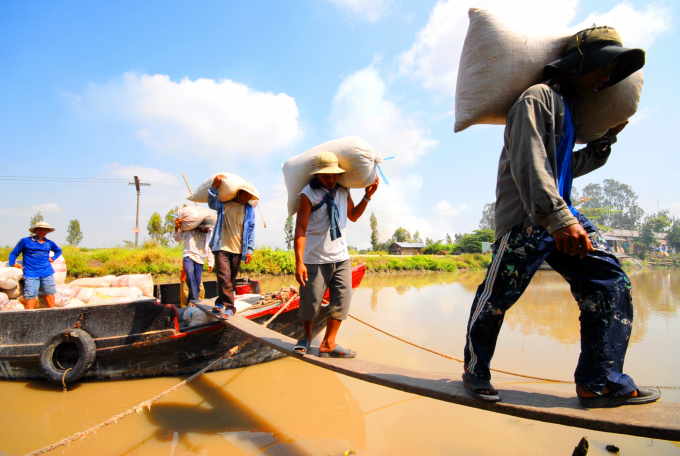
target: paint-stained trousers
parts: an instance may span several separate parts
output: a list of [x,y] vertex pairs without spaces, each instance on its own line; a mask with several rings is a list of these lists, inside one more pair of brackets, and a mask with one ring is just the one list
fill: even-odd
[[483,282],[478,288],[472,307],[468,325],[465,352],[465,363],[467,370],[477,377],[486,380],[490,379],[490,364],[506,311],[511,308],[523,293],[540,265],[544,260],[570,284],[572,293],[580,308],[581,336],[581,352],[574,376],[576,383],[601,396],[606,385],[615,395],[625,395],[635,390],[636,386],[632,379],[622,371],[632,328],[633,310],[630,281],[596,227],[582,215],[578,214],[578,222],[587,232],[595,250],[583,259],[557,251],[555,241],[544,227],[518,224],[495,242],[493,253],[493,258]]
[[234,301],[235,282],[239,271],[241,260],[241,253],[237,254],[222,250],[213,252],[215,260],[214,268],[217,279],[218,296],[216,300],[216,305],[221,304],[227,309],[231,309],[236,312]]

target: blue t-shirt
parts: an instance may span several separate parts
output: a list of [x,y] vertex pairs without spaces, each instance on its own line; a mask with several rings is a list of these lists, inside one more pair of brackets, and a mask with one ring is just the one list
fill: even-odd
[[54,252],[54,259],[58,258],[62,253],[61,249],[52,241],[46,239],[41,243],[37,241],[35,237],[27,237],[20,240],[9,256],[9,266],[14,266],[17,257],[23,253],[23,276],[32,278],[41,277],[46,277],[54,274],[54,270],[49,259],[50,251]]

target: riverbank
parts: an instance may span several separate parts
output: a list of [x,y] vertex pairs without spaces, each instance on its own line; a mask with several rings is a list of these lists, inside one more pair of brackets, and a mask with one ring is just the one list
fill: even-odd
[[[182,246],[166,247],[150,243],[136,249],[118,247],[98,249],[89,249],[66,246],[62,248],[68,271],[68,280],[85,277],[95,277],[109,275],[141,274],[151,273],[155,282],[177,281],[182,268]],[[352,255],[352,264],[366,263],[368,273],[456,272],[461,270],[472,271],[483,270],[490,264],[491,256],[479,254],[398,256],[386,255]],[[266,247],[255,250],[251,264],[241,264],[241,275],[260,276],[269,276],[292,275],[295,271],[295,259],[293,251],[283,251]],[[10,247],[0,248],[0,261],[7,261],[11,251]]]

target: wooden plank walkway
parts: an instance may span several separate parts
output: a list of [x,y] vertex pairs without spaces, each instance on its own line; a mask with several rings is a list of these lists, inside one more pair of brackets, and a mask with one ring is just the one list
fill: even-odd
[[292,352],[296,341],[239,316],[234,316],[225,323],[272,348],[317,366],[372,383],[422,396],[466,406],[533,420],[599,431],[674,441],[680,441],[680,404],[660,401],[653,404],[603,409],[588,409],[581,406],[574,394],[557,393],[519,387],[498,388],[504,400],[494,405],[475,400],[468,395],[461,378],[452,379],[449,375],[416,371],[382,364],[358,358],[352,359],[319,358],[317,349],[313,348],[305,357]]

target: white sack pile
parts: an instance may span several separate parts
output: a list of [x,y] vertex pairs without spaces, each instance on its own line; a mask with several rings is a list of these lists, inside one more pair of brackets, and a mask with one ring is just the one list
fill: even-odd
[[194,202],[203,203],[207,203],[208,199],[208,189],[211,187],[215,177],[219,174],[226,176],[226,179],[222,179],[218,189],[218,200],[224,202],[232,200],[236,195],[239,190],[244,190],[254,196],[254,199],[259,199],[259,193],[255,187],[250,183],[246,181],[239,176],[229,173],[223,172],[214,174],[199,185],[194,193],[186,199]]
[[131,275],[125,275],[117,277],[111,282],[111,287],[136,287],[140,289],[144,296],[153,298],[153,280],[151,274],[133,274]]
[[0,267],[0,289],[7,290],[13,290],[19,286],[19,281],[23,276],[23,270],[15,267]]
[[77,299],[84,303],[88,303],[95,294],[94,288],[75,286],[71,286],[69,283],[69,287],[74,291],[74,298],[72,299]]
[[91,306],[101,305],[108,304],[115,304],[128,303],[133,302],[133,299],[126,297],[112,297],[97,293],[90,299],[88,305]]
[[7,303],[0,305],[0,311],[10,311],[25,310],[24,306],[20,301],[16,300],[9,300]]
[[186,206],[178,210],[177,215],[183,220],[180,224],[180,229],[183,231],[189,231],[195,229],[207,218],[211,218],[214,224],[216,219],[215,212],[207,208],[194,206]]
[[[68,286],[62,285],[56,285],[55,302],[55,307],[63,307],[68,306],[71,302],[75,295],[75,290],[74,290]],[[43,294],[38,294],[38,302],[46,304],[45,298]]]
[[[63,285],[65,282],[67,274],[67,268],[66,261],[61,254],[57,259],[53,259],[52,266],[55,273],[54,274],[55,285]],[[52,255],[51,251],[49,255]]]
[[136,286],[130,287],[120,287],[98,288],[93,289],[94,293],[98,295],[102,295],[110,297],[123,297],[130,298],[133,300],[139,299],[143,297],[142,291]]
[[338,183],[346,188],[366,188],[374,182],[378,174],[378,164],[384,161],[380,153],[373,151],[366,141],[358,137],[346,137],[327,142],[289,159],[282,166],[288,197],[288,212],[290,217],[298,211],[299,194],[312,179],[311,173],[314,169],[314,163],[316,155],[321,152],[332,152],[338,157],[338,166],[347,172],[340,175]]
[[95,288],[110,287],[114,279],[116,279],[116,276],[112,275],[102,277],[84,278],[77,279],[69,283],[68,286],[71,287],[77,286],[78,287],[84,287]]
[[3,292],[0,292],[0,306],[4,306],[5,305],[9,302],[9,298],[7,294]]
[[[543,67],[560,58],[569,39],[576,31],[558,30],[551,35],[534,33],[524,25],[506,23],[488,11],[471,7],[469,14],[470,23],[460,60],[455,99],[455,132],[460,132],[475,124],[491,124],[504,125],[508,111],[523,92],[531,86],[543,81]],[[579,121],[576,126],[576,143],[584,144],[601,137],[610,129],[629,119],[637,110],[644,80],[641,69],[612,87],[597,93],[579,103],[574,102],[573,110]]]

